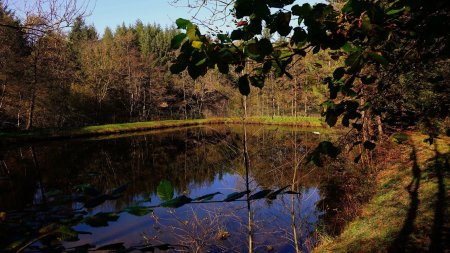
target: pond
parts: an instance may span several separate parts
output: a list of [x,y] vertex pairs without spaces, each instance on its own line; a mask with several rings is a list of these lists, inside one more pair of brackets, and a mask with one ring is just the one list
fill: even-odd
[[[7,217],[16,217],[17,227],[40,230],[22,232],[22,237],[44,233],[40,226],[56,223],[60,224],[63,216],[56,222],[54,216],[51,221],[47,212],[28,219],[17,218],[19,213],[41,206],[48,208],[57,195],[73,196],[65,208],[77,212],[79,217],[113,214],[113,218],[91,223],[85,218],[80,218],[70,225],[70,231],[83,231],[72,238],[59,237],[63,242],[58,244],[49,240],[32,240],[29,249],[38,249],[47,245],[63,250],[72,249],[83,250],[99,248],[111,249],[156,246],[147,250],[169,249],[175,252],[246,252],[250,249],[254,252],[309,252],[323,234],[336,230],[343,225],[338,213],[346,207],[342,197],[353,193],[345,191],[345,180],[339,180],[336,171],[345,166],[341,161],[334,161],[322,167],[306,164],[306,156],[320,141],[337,138],[326,129],[319,134],[301,128],[268,126],[223,125],[183,128],[97,138],[47,142],[3,147],[1,152],[0,209]],[[76,200],[75,191],[81,191],[91,196],[106,196],[99,193],[114,193],[114,188],[118,194],[113,198],[104,198],[92,205]],[[11,232],[2,231],[0,235],[12,237],[21,237]],[[15,229],[14,224],[3,225],[2,229]],[[3,248],[12,242],[2,238]]]

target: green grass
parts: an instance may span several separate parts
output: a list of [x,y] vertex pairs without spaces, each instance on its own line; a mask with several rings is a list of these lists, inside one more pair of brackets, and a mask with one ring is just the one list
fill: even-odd
[[[68,129],[42,129],[29,131],[11,132],[0,132],[0,141],[13,142],[69,138],[82,137],[89,137],[114,134],[135,132],[170,128],[214,124],[239,124],[243,122],[243,118],[210,118],[206,119],[176,120],[153,121],[129,123],[111,124]],[[250,117],[245,120],[248,124],[281,125],[311,127],[320,127],[324,125],[323,120],[318,117],[278,117]]]
[[[334,238],[325,235],[314,252],[384,252],[391,251],[418,252],[429,251],[434,242],[440,242],[442,247],[446,247],[443,237],[439,240],[432,236],[434,232],[441,230],[442,234],[449,226],[449,211],[445,202],[445,195],[450,189],[450,181],[446,166],[450,157],[450,138],[444,137],[436,141],[436,145],[430,145],[422,141],[428,136],[415,133],[406,133],[399,135],[403,144],[388,144],[386,157],[380,157],[382,168],[375,179],[377,184],[376,193],[362,209],[358,218],[348,224],[340,235]],[[416,162],[420,176],[415,177],[420,179],[417,190],[417,195],[413,195],[414,189],[408,186],[415,185],[413,169]],[[439,203],[445,205],[439,214]],[[437,229],[436,224],[443,227]],[[441,202],[444,195],[444,203]]]

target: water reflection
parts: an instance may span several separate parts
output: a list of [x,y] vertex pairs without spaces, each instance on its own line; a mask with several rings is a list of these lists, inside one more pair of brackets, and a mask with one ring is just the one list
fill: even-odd
[[[30,204],[45,201],[45,193],[57,189],[69,193],[75,185],[88,183],[104,191],[130,182],[127,192],[119,200],[109,201],[89,212],[94,213],[102,211],[117,211],[144,200],[146,205],[156,205],[163,201],[156,195],[158,184],[163,180],[169,180],[174,187],[176,196],[183,194],[192,198],[215,192],[221,192],[213,198],[220,201],[233,192],[251,190],[241,201],[225,203],[189,204],[177,209],[155,208],[153,213],[139,218],[123,212],[118,221],[111,223],[109,227],[92,228],[84,224],[77,226],[77,230],[93,232],[93,235],[80,235],[81,241],[66,244],[70,246],[88,243],[98,246],[116,242],[124,242],[128,245],[171,243],[179,252],[241,252],[245,251],[260,252],[307,252],[313,247],[317,236],[315,232],[324,208],[317,204],[325,205],[321,199],[323,183],[331,177],[323,170],[319,170],[312,166],[305,166],[304,158],[308,151],[317,145],[318,137],[311,133],[292,128],[230,125],[232,126],[198,127],[148,133],[131,136],[61,142],[40,143],[32,146],[3,148],[1,161],[7,165],[8,171],[3,171],[1,176],[9,178],[0,182],[2,210],[19,210]],[[286,186],[290,190],[302,193],[278,195],[276,200],[263,199],[250,201],[248,196],[263,189],[278,189]]]

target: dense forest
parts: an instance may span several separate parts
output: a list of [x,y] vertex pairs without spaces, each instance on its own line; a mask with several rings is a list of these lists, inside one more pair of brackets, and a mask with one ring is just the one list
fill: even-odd
[[[53,28],[52,21],[36,14],[20,18],[15,15],[15,11],[1,1],[0,10],[0,64],[0,120],[2,129],[58,128],[100,124],[156,120],[238,116],[243,115],[242,97],[238,91],[241,71],[223,71],[216,67],[194,79],[190,78],[188,73],[172,74],[169,68],[179,57],[179,51],[174,51],[172,38],[184,30],[173,27],[162,27],[157,24],[144,24],[139,20],[129,25],[122,24],[114,29],[107,27],[100,36],[93,25],[86,24],[82,13],[66,27]],[[247,114],[257,116],[277,116],[317,115],[324,112],[330,106],[352,107],[346,98],[350,97],[369,124],[381,131],[381,125],[387,123],[388,127],[401,128],[412,126],[421,126],[438,132],[445,127],[442,120],[448,116],[449,100],[447,45],[441,41],[447,38],[445,34],[436,34],[437,43],[430,40],[430,49],[424,52],[422,43],[428,43],[427,37],[409,41],[403,35],[409,28],[400,26],[389,35],[380,33],[372,35],[374,41],[362,42],[375,50],[364,61],[375,59],[375,63],[367,67],[351,67],[360,73],[351,74],[343,68],[353,59],[342,57],[349,53],[354,58],[362,47],[344,47],[344,52],[336,50],[336,46],[323,45],[324,50],[296,50],[297,39],[304,34],[297,29],[292,38],[281,35],[288,35],[268,25],[260,31],[262,42],[265,38],[272,43],[277,52],[288,55],[289,61],[281,63],[290,75],[272,73],[264,74],[264,83],[254,85],[254,91],[247,95]],[[250,56],[246,68],[255,70],[259,62]],[[253,27],[246,22],[246,26],[237,26],[236,31],[246,31]],[[366,31],[362,26],[355,36],[357,42]],[[426,20],[428,26],[446,14],[437,13],[434,20]],[[377,41],[381,35],[391,38],[382,45]],[[332,1],[336,10],[343,7],[343,1]],[[335,124],[337,116],[327,117],[329,123]],[[250,38],[243,38],[242,48],[246,48]],[[373,57],[384,50],[384,56]],[[205,39],[215,41],[211,34]],[[386,60],[394,62],[387,67]],[[328,42],[342,44],[340,40]]]
[[[0,7],[1,69],[0,120],[2,129],[24,129],[56,127],[68,127],[99,124],[169,119],[184,119],[220,116],[242,116],[241,96],[236,88],[237,75],[231,73],[226,75],[214,70],[207,75],[194,81],[186,74],[176,75],[170,74],[169,67],[176,54],[171,48],[171,38],[180,31],[171,27],[164,28],[156,24],[144,24],[138,20],[135,24],[129,25],[122,24],[113,30],[107,27],[101,36],[92,25],[87,25],[82,17],[77,17],[70,29],[61,29],[35,34],[33,28],[19,29],[28,20],[20,20],[14,15],[14,11],[3,4]],[[295,79],[277,79],[272,76],[265,89],[260,89],[249,98],[249,114],[261,116],[286,116],[318,114],[326,92],[323,77],[330,73],[331,67],[335,64],[327,53],[316,55],[309,55],[307,60],[293,67],[291,71],[297,75]],[[278,43],[283,43],[283,38],[278,38]]]

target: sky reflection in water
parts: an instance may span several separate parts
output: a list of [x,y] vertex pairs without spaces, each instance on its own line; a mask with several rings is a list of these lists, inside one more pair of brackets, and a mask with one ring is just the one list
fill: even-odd
[[[241,126],[222,126],[218,127],[200,127],[135,135],[123,137],[119,136],[94,140],[43,143],[34,145],[42,175],[27,175],[28,180],[44,185],[46,190],[57,188],[70,191],[75,184],[88,183],[105,191],[129,182],[130,187],[121,199],[114,201],[109,201],[89,212],[93,214],[100,212],[119,211],[150,196],[151,201],[143,204],[149,206],[162,203],[155,191],[161,180],[169,180],[175,188],[175,196],[183,194],[192,198],[215,192],[221,192],[212,200],[223,200],[229,193],[246,190],[246,176],[243,155],[243,130]],[[320,182],[325,177],[311,166],[306,166],[301,162],[308,150],[317,145],[318,137],[306,132],[291,128],[263,127],[247,127],[247,143],[250,161],[249,186],[252,194],[262,189],[275,189],[294,184],[292,190],[301,192],[300,195],[287,194],[279,195],[276,200],[261,199],[251,201],[251,211],[254,252],[265,252],[273,248],[274,252],[294,252],[294,228],[301,248],[306,252],[313,246],[320,217],[323,213],[317,205],[321,198]],[[177,209],[165,208],[155,208],[154,213],[140,217],[121,212],[118,222],[111,222],[108,227],[92,228],[85,224],[77,225],[76,230],[92,232],[92,235],[81,235],[78,242],[65,244],[69,246],[87,243],[99,246],[123,241],[128,246],[139,245],[143,243],[160,244],[166,243],[189,246],[189,251],[232,252],[248,251],[248,218],[249,212],[245,196],[238,202],[189,204]],[[23,203],[14,203],[15,207],[27,204],[27,199],[39,200],[39,188],[33,190],[19,190],[13,194],[22,197]],[[26,158],[16,162],[18,169],[25,169],[30,166]],[[17,158],[18,149],[10,149],[6,157],[12,159]],[[295,166],[297,169],[296,178],[293,179]]]

